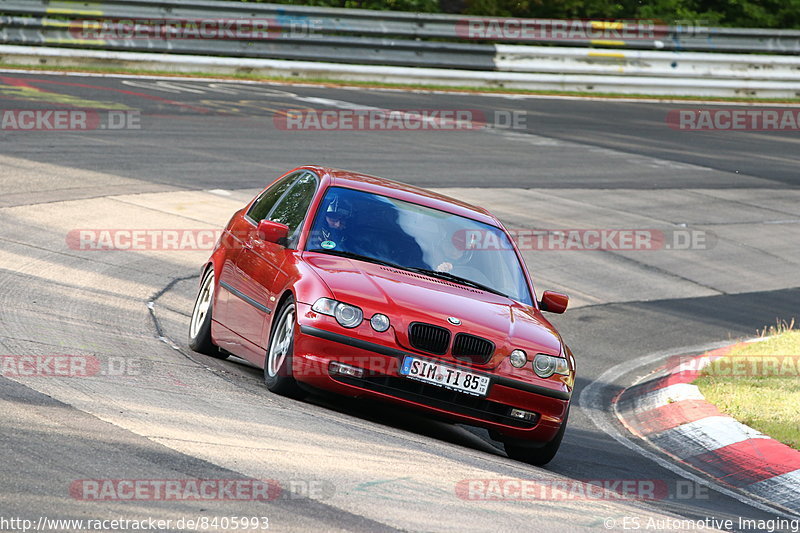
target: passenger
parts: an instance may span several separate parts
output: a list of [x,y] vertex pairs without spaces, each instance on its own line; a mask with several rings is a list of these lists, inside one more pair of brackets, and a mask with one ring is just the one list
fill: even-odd
[[474,254],[475,242],[467,243],[467,231],[462,229],[444,233],[441,239],[439,248],[440,254],[439,262],[435,269],[440,272],[445,272],[457,274],[461,267],[469,267]]

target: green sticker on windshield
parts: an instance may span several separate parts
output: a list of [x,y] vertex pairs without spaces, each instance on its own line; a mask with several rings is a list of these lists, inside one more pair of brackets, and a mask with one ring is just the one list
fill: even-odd
[[321,247],[327,249],[331,249],[335,248],[336,244],[334,241],[327,240],[320,243]]

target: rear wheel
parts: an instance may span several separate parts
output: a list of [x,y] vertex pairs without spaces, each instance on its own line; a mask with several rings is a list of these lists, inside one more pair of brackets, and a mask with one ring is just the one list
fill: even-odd
[[189,328],[189,346],[192,350],[222,359],[227,358],[229,354],[220,350],[213,342],[211,338],[211,324],[213,307],[214,285],[214,270],[211,266],[204,274],[192,312]]
[[292,375],[292,359],[294,344],[296,306],[295,308],[294,300],[290,297],[283,304],[273,326],[264,366],[264,378],[267,388],[273,393],[295,398],[302,398],[305,394]]
[[547,464],[554,458],[558,451],[566,429],[568,416],[568,411],[557,434],[551,441],[540,447],[529,447],[522,445],[508,443],[504,443],[504,447],[508,456],[513,459],[537,466],[542,466]]

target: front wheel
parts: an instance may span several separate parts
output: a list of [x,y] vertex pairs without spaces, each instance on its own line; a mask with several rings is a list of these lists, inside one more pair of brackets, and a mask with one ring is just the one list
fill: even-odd
[[554,458],[558,451],[566,429],[568,416],[568,411],[559,430],[553,440],[540,447],[529,447],[508,443],[504,443],[504,447],[508,456],[513,459],[537,466],[544,466]]
[[295,323],[295,308],[294,300],[290,297],[285,301],[278,314],[273,326],[264,366],[264,378],[267,388],[274,393],[294,398],[301,398],[305,393],[298,385],[292,374],[292,358],[294,345]]
[[194,351],[222,359],[227,358],[229,354],[220,350],[213,342],[211,338],[211,324],[213,307],[214,285],[214,270],[211,266],[204,274],[193,309],[189,326],[189,347]]

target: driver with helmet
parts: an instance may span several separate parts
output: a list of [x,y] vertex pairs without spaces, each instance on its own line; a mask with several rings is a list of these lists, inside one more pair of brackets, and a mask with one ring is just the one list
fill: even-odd
[[353,213],[352,205],[348,200],[344,199],[337,195],[325,206],[324,216],[321,220],[317,222],[314,233],[310,238],[311,246],[308,248],[339,248],[344,244],[347,238],[347,228]]

